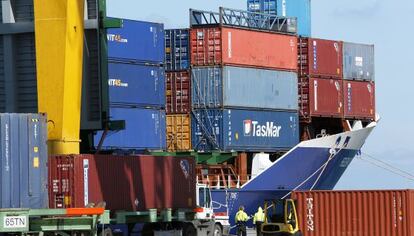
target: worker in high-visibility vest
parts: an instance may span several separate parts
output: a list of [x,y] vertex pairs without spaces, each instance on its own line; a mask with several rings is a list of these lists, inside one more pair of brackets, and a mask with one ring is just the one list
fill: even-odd
[[254,216],[253,221],[254,226],[255,224],[257,236],[261,236],[261,226],[263,223],[265,219],[265,215],[262,208],[260,206]]
[[237,235],[240,236],[247,236],[246,229],[246,224],[249,219],[249,218],[246,212],[244,212],[244,206],[240,206],[239,209],[240,210],[236,213],[235,220],[235,221],[237,225]]

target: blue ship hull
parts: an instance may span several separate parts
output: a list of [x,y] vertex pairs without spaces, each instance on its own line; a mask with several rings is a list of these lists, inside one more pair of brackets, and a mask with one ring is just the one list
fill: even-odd
[[256,212],[258,207],[263,205],[264,199],[277,199],[289,197],[290,193],[295,190],[332,190],[335,186],[355,156],[357,156],[366,139],[375,127],[376,123],[372,123],[369,127],[303,142],[302,142],[276,161],[269,167],[250,180],[239,189],[218,189],[212,190],[212,196],[214,209],[215,213],[220,213],[227,212],[230,217],[230,224],[234,226],[234,217],[240,205],[244,205],[248,215],[252,215]]

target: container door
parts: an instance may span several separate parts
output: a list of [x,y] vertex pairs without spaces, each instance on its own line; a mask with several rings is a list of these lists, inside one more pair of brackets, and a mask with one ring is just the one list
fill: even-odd
[[11,147],[10,134],[11,126],[9,116],[5,114],[0,115],[1,123],[1,153],[2,151],[1,160],[1,167],[0,165],[1,170],[0,175],[1,173],[1,187],[0,185],[1,193],[1,203],[0,208],[10,208],[14,206],[12,202],[14,197],[14,192],[12,188],[13,184],[12,169],[12,161],[11,156],[12,158],[10,147]]
[[191,84],[192,82],[192,108],[219,108],[223,106],[223,78],[222,69],[219,67],[202,67],[197,68],[193,68],[192,71]]
[[47,196],[46,191],[47,191],[45,183],[46,181],[45,177],[47,156],[44,146],[46,134],[45,123],[46,125],[45,117],[38,115],[30,115],[26,118],[25,123],[27,124],[28,136],[28,143],[23,147],[27,152],[28,159],[26,163],[28,164],[27,169],[28,167],[29,178],[28,182],[29,184],[28,188],[30,200],[30,206],[39,208],[43,208],[47,206]]

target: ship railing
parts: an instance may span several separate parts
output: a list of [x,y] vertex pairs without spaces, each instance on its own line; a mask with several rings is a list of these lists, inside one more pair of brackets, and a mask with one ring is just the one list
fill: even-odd
[[240,188],[251,179],[251,175],[236,175],[238,176],[230,175],[208,175],[201,178],[201,177],[197,176],[197,184],[206,184],[215,189],[223,189],[236,188]]
[[297,34],[297,17],[288,17],[280,16],[269,14],[264,13],[252,12],[242,10],[220,7],[218,12],[190,9],[190,27],[206,26],[210,26],[214,25],[238,27],[260,30],[270,31],[289,34]]

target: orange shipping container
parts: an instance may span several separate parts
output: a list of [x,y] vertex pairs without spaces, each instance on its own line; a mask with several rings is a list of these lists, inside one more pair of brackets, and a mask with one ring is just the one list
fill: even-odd
[[191,148],[191,119],[189,114],[179,115],[166,115],[167,137],[167,150],[171,152],[180,151],[189,151]]
[[352,119],[366,119],[375,120],[375,86],[374,82],[370,81],[353,81],[343,80],[344,98],[344,112],[345,118]]
[[294,192],[291,197],[296,200],[298,215],[298,222],[301,230],[304,236],[341,236],[345,235],[356,236],[414,236],[414,190],[379,190],[377,191],[328,191]]
[[191,61],[193,65],[198,66],[225,65],[233,65],[262,68],[269,68],[281,70],[297,71],[297,38],[294,36],[257,31],[242,29],[223,27],[213,27],[209,28],[194,28],[190,30],[191,52]]
[[338,79],[301,78],[299,86],[299,99],[300,115],[305,118],[316,117],[330,117],[341,118],[344,116],[343,103],[343,96],[342,81]]

